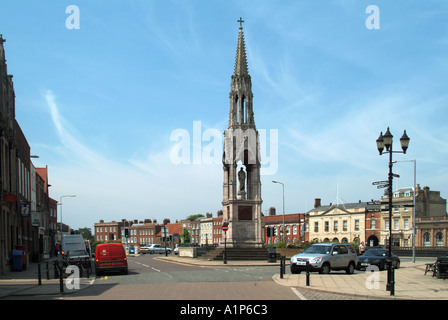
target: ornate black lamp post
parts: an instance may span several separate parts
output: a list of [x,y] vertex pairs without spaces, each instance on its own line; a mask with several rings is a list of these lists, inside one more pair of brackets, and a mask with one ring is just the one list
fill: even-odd
[[[394,270],[392,266],[391,259],[392,254],[391,250],[392,246],[392,183],[394,175],[392,171],[393,162],[392,157],[392,153],[401,153],[405,154],[408,148],[409,143],[410,139],[407,135],[405,129],[403,135],[400,140],[402,151],[393,151],[392,144],[393,146],[393,136],[390,132],[388,126],[386,133],[383,135],[381,131],[379,138],[376,140],[378,149],[380,156],[384,153],[389,153],[389,161],[388,190],[388,198],[389,202],[388,206],[389,216],[389,250],[388,254],[390,260],[388,264],[388,273],[387,288],[390,292],[390,295],[394,295],[395,291]],[[386,151],[383,149],[386,148]]]

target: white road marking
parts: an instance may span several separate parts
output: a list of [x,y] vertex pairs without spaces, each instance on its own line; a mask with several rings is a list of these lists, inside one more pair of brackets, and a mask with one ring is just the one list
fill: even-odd
[[293,287],[291,288],[294,293],[302,300],[307,300],[307,298],[302,295],[296,288]]

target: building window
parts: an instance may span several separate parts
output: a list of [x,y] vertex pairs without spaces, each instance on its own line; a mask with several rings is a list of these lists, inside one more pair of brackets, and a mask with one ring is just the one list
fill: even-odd
[[431,244],[430,234],[431,233],[427,232],[423,235],[423,245],[426,246],[430,246]]
[[410,219],[406,218],[404,220],[404,230],[409,230],[409,220]]
[[399,219],[394,219],[394,230],[399,230]]
[[343,231],[347,231],[348,230],[347,223],[348,223],[347,220],[343,220]]
[[354,226],[356,232],[357,231],[359,230],[359,220],[357,220],[359,219],[355,220],[355,228]]
[[389,230],[389,219],[385,219],[385,230]]
[[337,232],[338,232],[338,221],[334,221],[334,231]]
[[318,232],[319,231],[318,228],[319,230],[318,226],[318,222],[315,222],[314,225],[314,232]]
[[443,236],[442,232],[438,232],[436,235],[436,246],[443,246]]
[[330,222],[326,221],[325,220],[324,229],[325,232],[329,232],[329,223]]

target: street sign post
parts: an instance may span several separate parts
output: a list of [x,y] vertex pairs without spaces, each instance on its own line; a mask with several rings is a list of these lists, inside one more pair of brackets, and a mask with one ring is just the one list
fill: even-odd
[[373,185],[388,184],[388,181],[375,181],[377,182],[372,182],[372,186]]
[[168,235],[168,228],[165,226],[163,226],[161,230],[162,234],[162,238],[164,239],[165,247],[165,256],[167,256],[168,255],[167,250],[167,240],[166,242]]
[[227,264],[226,249],[226,233],[228,230],[228,222],[224,222],[222,226],[222,230],[224,231],[225,237],[224,236],[225,240],[225,243],[223,257],[223,264]]

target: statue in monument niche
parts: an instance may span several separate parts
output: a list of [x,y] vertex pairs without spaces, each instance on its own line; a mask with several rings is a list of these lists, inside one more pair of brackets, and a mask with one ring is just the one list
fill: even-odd
[[240,171],[238,173],[239,186],[239,190],[238,193],[240,194],[244,194],[245,192],[245,186],[246,174],[242,167],[241,169],[240,167]]

